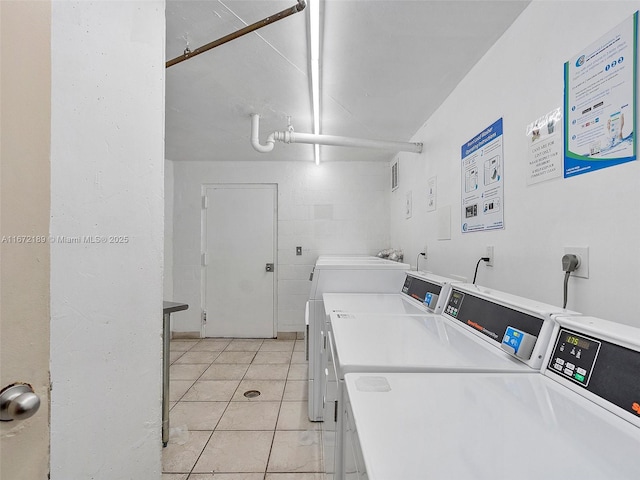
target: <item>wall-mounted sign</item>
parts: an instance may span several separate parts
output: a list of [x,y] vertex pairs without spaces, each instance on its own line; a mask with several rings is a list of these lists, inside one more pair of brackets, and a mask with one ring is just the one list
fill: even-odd
[[461,151],[462,164],[461,179],[462,177],[461,222],[462,233],[499,229],[504,228],[503,207],[503,186],[504,182],[503,173],[504,158],[503,149],[503,130],[502,117],[463,145]]
[[526,133],[528,146],[527,185],[531,185],[555,178],[560,177],[562,173],[562,110],[560,107],[545,115],[528,125]]
[[636,117],[636,98],[635,100],[638,11],[633,16],[589,46],[565,64],[564,69],[565,85],[564,89],[565,129],[564,156],[564,178],[573,176],[631,161],[636,159],[636,141],[635,137]]

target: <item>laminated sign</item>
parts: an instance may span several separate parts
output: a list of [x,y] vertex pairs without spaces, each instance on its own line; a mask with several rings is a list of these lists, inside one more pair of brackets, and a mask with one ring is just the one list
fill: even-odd
[[462,181],[462,198],[461,205],[462,233],[500,229],[504,228],[503,213],[503,164],[504,160],[503,147],[503,132],[502,117],[463,145],[461,149],[462,165],[461,177]]
[[636,114],[636,73],[638,11],[632,17],[589,46],[564,65],[564,111],[565,136],[564,147],[564,178],[573,176],[631,161],[636,160],[636,140],[635,136]]

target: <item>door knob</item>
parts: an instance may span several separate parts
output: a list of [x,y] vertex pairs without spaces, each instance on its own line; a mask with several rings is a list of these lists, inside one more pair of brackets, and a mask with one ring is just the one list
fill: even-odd
[[31,417],[38,411],[40,404],[40,398],[34,392],[31,386],[27,384],[22,383],[20,384],[14,384],[4,388],[0,393],[0,421],[24,420]]
[[265,271],[268,272],[273,272],[274,270],[274,264],[272,263],[267,263],[265,267]]

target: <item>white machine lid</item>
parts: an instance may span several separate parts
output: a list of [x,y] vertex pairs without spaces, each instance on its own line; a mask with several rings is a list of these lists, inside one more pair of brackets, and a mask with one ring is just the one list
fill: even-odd
[[515,359],[499,348],[489,344],[438,315],[411,316],[393,315],[340,314],[333,313],[331,317],[332,336],[335,352],[334,360],[340,377],[349,372],[428,371],[446,372],[461,371],[478,372],[535,372],[531,368]]
[[541,374],[525,375],[434,373],[403,373],[359,374],[346,375],[345,380],[369,480],[420,480],[427,479],[486,480],[500,478],[516,478],[520,480],[613,479],[617,480],[638,479],[640,472],[640,429]]
[[357,313],[380,314],[419,315],[425,315],[426,310],[415,301],[408,298],[400,294],[368,294],[346,293],[324,293],[323,297],[325,310],[327,314],[334,313]]

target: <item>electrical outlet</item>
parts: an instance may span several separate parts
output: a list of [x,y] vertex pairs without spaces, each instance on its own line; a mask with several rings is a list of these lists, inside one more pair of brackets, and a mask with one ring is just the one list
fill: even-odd
[[484,264],[488,266],[493,266],[494,256],[494,247],[492,246],[487,246],[486,249],[485,257],[487,257],[490,259]]
[[578,267],[575,271],[571,273],[571,276],[583,278],[589,278],[589,250],[588,246],[586,247],[564,247],[564,254],[574,254],[579,257],[580,262]]
[[427,259],[428,255],[428,247],[425,243],[424,249],[423,251],[425,255],[424,256],[425,259]]
[[296,254],[297,256],[301,256],[302,254],[302,246],[297,246],[296,249]]

